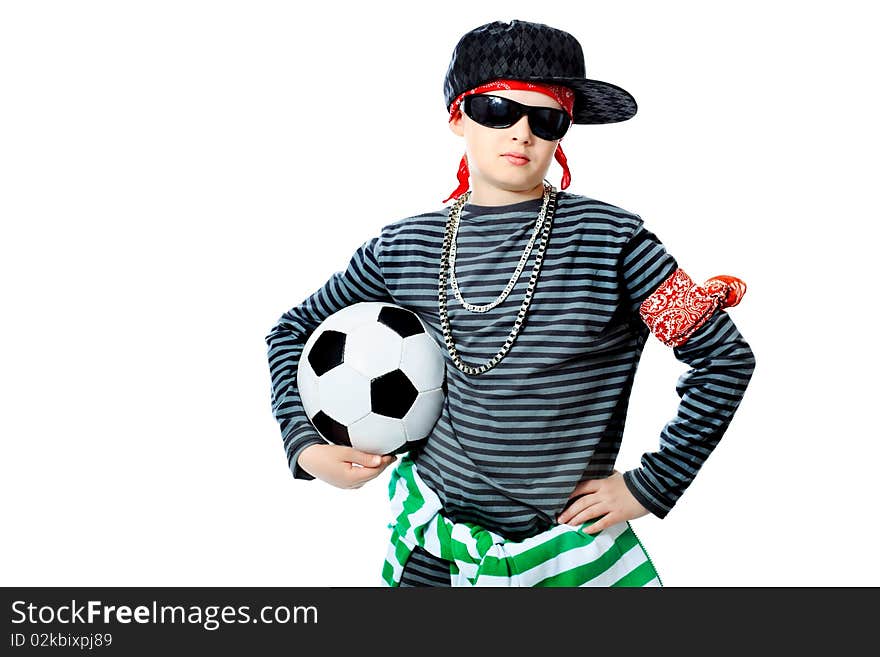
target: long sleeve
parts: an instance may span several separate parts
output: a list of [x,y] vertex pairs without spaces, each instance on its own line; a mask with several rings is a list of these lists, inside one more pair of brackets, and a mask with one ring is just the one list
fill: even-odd
[[[726,431],[742,399],[755,367],[755,355],[724,308],[718,308],[680,345],[672,348],[675,358],[691,367],[677,380],[676,391],[681,400],[676,415],[661,429],[659,450],[643,454],[640,467],[624,472],[624,480],[629,489],[644,507],[660,518],[665,517],[695,477],[697,473]],[[622,250],[622,273],[631,305],[630,309],[637,317],[639,305],[678,268],[678,264],[652,232],[640,226]]]
[[394,302],[385,285],[381,265],[381,249],[383,239],[381,235],[364,242],[356,251],[345,270],[334,273],[328,281],[299,305],[284,313],[266,337],[271,384],[271,405],[273,413],[280,426],[284,447],[292,474],[297,479],[311,480],[315,478],[300,467],[297,462],[301,451],[312,444],[327,444],[311,423],[303,407],[296,381],[299,360],[306,342],[311,334],[327,317],[344,308],[359,302],[372,301]]

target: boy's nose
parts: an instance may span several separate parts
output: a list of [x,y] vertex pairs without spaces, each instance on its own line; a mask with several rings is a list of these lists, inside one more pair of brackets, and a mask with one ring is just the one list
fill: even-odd
[[529,122],[528,121],[528,115],[524,114],[511,128],[515,130],[514,134],[522,139],[527,140],[531,138],[532,134]]

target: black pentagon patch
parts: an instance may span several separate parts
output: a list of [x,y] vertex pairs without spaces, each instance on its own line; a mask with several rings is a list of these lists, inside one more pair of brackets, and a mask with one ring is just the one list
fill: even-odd
[[410,409],[419,393],[403,372],[398,369],[372,380],[371,385],[371,407],[373,412],[386,416],[398,419],[402,419]]
[[424,328],[416,315],[411,311],[399,307],[385,306],[381,310],[378,316],[377,321],[387,326],[403,338],[404,338],[424,332]]
[[317,375],[321,376],[343,362],[346,335],[340,332],[331,330],[326,330],[317,338],[308,354],[308,361]]
[[322,411],[320,411],[312,418],[312,422],[317,430],[321,433],[324,438],[337,445],[351,446],[350,440],[347,427],[333,419]]

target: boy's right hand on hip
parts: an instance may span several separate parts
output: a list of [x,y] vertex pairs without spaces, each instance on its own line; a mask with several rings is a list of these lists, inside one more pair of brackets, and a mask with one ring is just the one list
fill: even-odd
[[384,469],[397,460],[395,455],[380,456],[367,453],[350,447],[328,444],[323,445],[317,444],[306,448],[300,453],[298,464],[308,473],[336,487],[352,489],[359,488],[382,473]]

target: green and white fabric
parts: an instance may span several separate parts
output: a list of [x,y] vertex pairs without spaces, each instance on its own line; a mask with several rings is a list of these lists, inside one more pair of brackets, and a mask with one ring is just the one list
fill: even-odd
[[442,506],[438,497],[421,479],[415,461],[404,455],[391,475],[389,486],[392,514],[391,537],[381,579],[389,586],[399,586],[403,568],[415,547],[420,546],[435,556],[450,561],[451,586],[500,586],[504,587],[535,586],[663,586],[648,556],[628,522],[618,523],[592,535],[584,531],[594,520],[575,526],[560,524],[522,541],[513,541],[472,523],[451,521],[441,513]]

